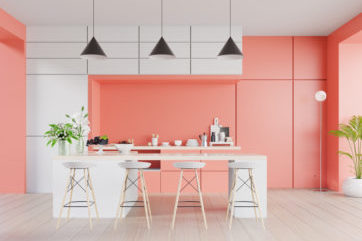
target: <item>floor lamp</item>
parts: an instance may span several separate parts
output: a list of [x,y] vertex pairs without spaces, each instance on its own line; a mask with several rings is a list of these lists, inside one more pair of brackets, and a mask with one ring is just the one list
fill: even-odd
[[320,109],[319,107],[320,115],[320,184],[319,189],[313,189],[313,191],[325,192],[329,190],[328,189],[322,188],[322,157],[323,142],[322,144],[323,136],[323,102],[326,100],[327,96],[326,92],[322,90],[320,90],[315,93],[315,100],[320,103]]

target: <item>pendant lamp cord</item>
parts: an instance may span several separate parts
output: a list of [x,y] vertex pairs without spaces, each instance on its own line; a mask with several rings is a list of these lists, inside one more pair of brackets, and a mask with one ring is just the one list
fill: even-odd
[[163,37],[163,0],[161,0],[161,37]]
[[231,4],[231,0],[229,2],[229,34],[231,38],[231,23],[232,25],[231,20],[231,6],[232,8]]
[[95,0],[93,0],[93,26],[92,24],[93,32],[93,38],[95,35],[94,29],[95,23]]

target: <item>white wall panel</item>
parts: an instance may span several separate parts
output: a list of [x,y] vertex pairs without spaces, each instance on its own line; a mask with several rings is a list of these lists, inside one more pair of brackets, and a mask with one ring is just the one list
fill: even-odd
[[[225,25],[220,26],[216,25],[217,26],[211,25],[194,25],[196,26],[192,26],[192,31],[191,29],[192,35],[192,42],[225,42],[229,37],[229,26]],[[242,42],[242,30],[241,26],[235,26],[235,24],[232,28],[232,36],[235,42]]]
[[[190,56],[190,44],[188,43],[169,43],[169,46],[177,58],[189,58]],[[155,43],[141,43],[140,46],[140,57],[143,58],[147,58],[150,56],[149,55],[155,46],[156,45],[156,41]]]
[[31,75],[27,77],[27,135],[42,135],[48,128],[48,124],[61,122],[65,121],[65,114],[67,113],[71,114],[79,111],[82,105],[83,106],[87,107],[88,99],[88,79],[87,75],[81,75],[73,76],[63,75],[59,76],[55,75]]
[[82,74],[86,74],[87,72],[87,64],[85,60],[77,59],[27,59],[27,74]]
[[125,74],[123,75],[132,74],[138,74],[138,60],[136,59],[106,59],[104,60],[89,60],[88,65],[88,73],[91,74],[101,74],[108,75],[106,74],[113,75],[118,74],[120,75]]
[[192,62],[192,74],[201,74],[206,75],[208,74],[213,75],[211,74],[219,75],[217,74],[224,75],[241,75],[242,71],[242,60],[230,60],[208,59],[193,59]]
[[82,52],[86,45],[86,43],[27,43],[27,58],[80,58],[80,53]]
[[[218,43],[192,43],[192,58],[216,58],[219,53],[224,45],[225,43],[226,42],[222,42]],[[241,49],[242,45],[241,43],[237,43],[238,47]]]
[[26,189],[28,193],[52,193],[52,180],[53,174],[52,170],[53,157],[57,155],[57,145],[53,148],[46,146],[46,139],[42,137],[27,137],[26,158],[27,156],[26,171]]
[[87,42],[87,28],[84,24],[84,26],[27,26],[27,42]]
[[[183,25],[180,25],[176,26],[164,26],[163,35],[166,41],[171,42],[190,42],[190,26]],[[151,26],[140,26],[140,41],[143,42],[156,42],[160,39],[161,35],[161,29],[159,25],[153,25]]]
[[109,58],[138,58],[138,43],[100,43],[101,46],[104,51]]
[[[96,39],[100,42],[138,42],[138,26],[101,26],[97,25],[96,27],[95,25],[95,35]],[[92,38],[93,34],[93,30],[91,26],[89,26],[88,34],[88,38],[89,40]]]
[[141,74],[190,74],[190,63],[189,59],[174,59],[168,60],[146,59],[141,59],[141,63],[140,68]]

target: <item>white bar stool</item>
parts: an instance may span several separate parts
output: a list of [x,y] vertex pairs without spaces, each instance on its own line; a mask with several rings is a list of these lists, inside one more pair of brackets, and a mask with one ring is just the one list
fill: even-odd
[[[233,215],[235,207],[253,207],[256,220],[258,222],[260,217],[263,228],[265,229],[264,223],[261,212],[259,198],[256,190],[255,183],[253,175],[253,171],[256,167],[255,163],[251,162],[231,162],[228,166],[233,169],[233,179],[232,186],[229,197],[227,210],[226,217],[227,220],[230,212],[229,223],[229,230],[232,226]],[[244,186],[248,187],[251,192],[252,201],[240,200],[236,200],[236,193]],[[244,180],[238,176],[238,170],[248,170],[248,179]],[[243,183],[239,187],[238,188],[236,184],[238,179]],[[246,203],[249,205],[241,205],[235,206],[236,201],[238,203]],[[259,213],[259,217],[258,214],[256,214]]]
[[[70,214],[70,209],[74,207],[75,208],[81,208],[86,207],[88,208],[88,212],[90,229],[92,229],[91,206],[94,205],[96,213],[97,218],[99,219],[99,215],[96,200],[93,186],[89,170],[90,168],[96,166],[92,163],[80,162],[67,162],[62,164],[70,170],[69,178],[66,185],[64,195],[61,206],[58,220],[57,225],[57,230],[60,226],[62,216],[63,208],[68,208],[67,215],[67,221],[69,220]],[[73,192],[74,188],[78,186],[81,189],[86,193],[86,200],[74,201],[72,200]],[[80,179],[76,180],[76,175],[77,171],[83,172],[83,175]],[[65,205],[65,201],[68,193],[69,193],[69,200]],[[89,195],[89,191],[90,189],[93,201],[90,200]],[[84,178],[84,186],[81,185],[81,182]]]
[[[124,180],[124,184],[122,190],[119,203],[118,203],[115,222],[114,223],[114,229],[117,229],[118,220],[122,218],[123,212],[123,207],[144,207],[145,211],[146,218],[147,224],[147,228],[150,229],[150,219],[152,222],[152,217],[149,200],[148,193],[144,177],[143,170],[150,167],[151,163],[145,162],[141,162],[127,161],[125,162],[119,163],[119,166],[126,169],[126,176]],[[126,203],[137,202],[143,202],[138,200],[130,201],[125,201],[126,192],[131,186],[136,186],[138,190],[142,192],[144,206],[138,206],[126,205]],[[134,180],[129,178],[129,174],[130,170],[136,170],[141,174]],[[141,189],[139,189],[138,184],[139,178],[141,181]],[[128,185],[128,181],[131,183]]]
[[[171,225],[171,229],[174,229],[175,222],[177,209],[179,207],[201,207],[203,218],[205,229],[207,229],[207,223],[206,218],[203,201],[200,185],[199,176],[198,178],[197,170],[203,168],[206,164],[202,162],[177,162],[173,164],[175,168],[181,169],[176,199],[174,209],[173,217]],[[200,201],[200,206],[178,206],[178,202],[199,202],[197,201],[179,201],[180,193],[181,193],[184,188],[188,186],[189,185],[198,192]],[[187,180],[183,175],[183,170],[194,170],[195,175],[191,180]],[[196,178],[197,188],[196,188],[192,185],[192,181]],[[186,183],[181,189],[182,180],[185,179]]]

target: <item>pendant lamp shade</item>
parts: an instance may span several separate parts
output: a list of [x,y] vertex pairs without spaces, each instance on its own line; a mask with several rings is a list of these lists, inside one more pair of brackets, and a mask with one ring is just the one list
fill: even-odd
[[96,39],[93,37],[81,54],[81,57],[85,59],[103,59],[107,57],[103,50]]
[[222,59],[226,59],[235,60],[244,58],[242,53],[231,37],[229,37],[229,38],[223,47],[218,55],[218,58]]
[[162,36],[150,54],[150,58],[161,59],[171,59],[176,57]]

